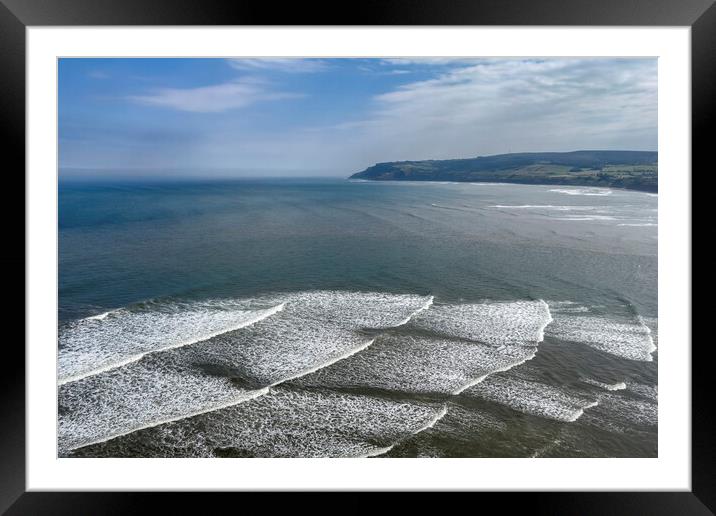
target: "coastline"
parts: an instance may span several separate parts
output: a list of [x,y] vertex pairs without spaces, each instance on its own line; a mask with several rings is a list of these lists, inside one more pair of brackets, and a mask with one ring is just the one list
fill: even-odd
[[597,185],[588,183],[558,182],[549,182],[509,181],[503,180],[499,181],[482,181],[473,179],[467,180],[462,180],[458,178],[446,179],[410,179],[388,178],[383,179],[377,178],[357,178],[350,176],[346,180],[354,182],[392,182],[415,183],[454,183],[483,184],[514,184],[528,186],[565,186],[595,188],[605,188],[622,190],[627,191],[636,191],[644,193],[658,194],[658,189],[640,188],[601,184]]

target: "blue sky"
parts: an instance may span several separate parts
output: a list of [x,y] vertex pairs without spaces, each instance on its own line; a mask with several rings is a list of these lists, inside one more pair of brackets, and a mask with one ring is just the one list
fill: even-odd
[[657,59],[480,58],[326,59],[270,58],[241,59],[61,59],[59,63],[59,159],[63,177],[104,175],[205,176],[311,175],[345,176],[381,161],[458,158],[513,152],[595,149],[657,150]]

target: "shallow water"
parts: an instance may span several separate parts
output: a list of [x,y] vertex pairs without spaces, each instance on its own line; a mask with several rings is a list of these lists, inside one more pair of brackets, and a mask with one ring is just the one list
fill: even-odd
[[94,184],[60,184],[59,443],[61,456],[381,456],[546,457],[657,456],[657,196],[632,191],[524,185],[374,182],[307,180]]

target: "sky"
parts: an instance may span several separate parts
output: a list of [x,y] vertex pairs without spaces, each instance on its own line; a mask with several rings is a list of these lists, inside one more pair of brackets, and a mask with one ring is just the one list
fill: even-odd
[[234,177],[279,176],[347,176],[381,161],[463,158],[513,152],[592,150],[657,150],[657,62],[655,58],[353,58],[331,59],[272,58],[235,59],[65,58],[59,60],[58,120],[60,177],[143,176],[199,176]]

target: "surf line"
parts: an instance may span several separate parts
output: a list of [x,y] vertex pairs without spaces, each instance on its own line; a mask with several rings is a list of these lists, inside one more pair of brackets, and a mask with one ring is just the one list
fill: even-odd
[[269,393],[271,388],[317,371],[349,357],[365,349],[374,343],[376,339],[372,339],[344,353],[318,365],[304,370],[294,375],[282,379],[264,387],[253,391],[249,391],[249,395],[227,402],[209,407],[193,412],[175,417],[163,419],[124,431],[115,433],[97,440],[82,444],[78,446],[67,448],[72,450],[105,442],[132,433],[142,430],[208,413],[231,407],[257,398]]
[[548,325],[554,321],[548,303],[542,299],[538,300],[543,304],[546,310],[547,314],[547,318],[542,326],[540,327],[537,342],[543,342],[545,334],[545,330]]
[[111,310],[95,315],[84,318],[87,320],[104,320],[107,316],[116,311],[117,310]]
[[409,315],[408,317],[391,328],[396,328],[404,325],[408,323],[414,317],[419,313],[430,308],[432,305],[434,300],[434,296],[430,296],[424,305]]
[[537,352],[536,350],[532,354],[524,359],[508,365],[502,368],[497,369],[479,377],[472,380],[461,386],[450,394],[454,395],[458,395],[467,389],[482,382],[488,377],[494,374],[508,371],[513,368],[523,364],[528,361],[533,359],[536,356]]
[[234,400],[218,405],[212,407],[208,409],[204,409],[176,417],[163,419],[124,431],[117,432],[93,441],[91,441],[75,446],[67,447],[66,450],[70,451],[106,442],[135,432],[180,420],[200,415],[206,413],[230,407],[238,404],[247,401],[257,398],[269,392],[269,387],[265,387],[254,391],[249,391],[250,394],[238,401]]
[[584,413],[584,411],[588,409],[596,406],[599,404],[598,401],[594,401],[577,410],[573,413],[572,417],[566,420],[566,422],[574,422],[578,420]]
[[647,353],[648,358],[644,361],[653,361],[653,352],[657,351],[657,347],[654,341],[653,334],[651,329],[645,322],[641,315],[637,315],[637,320],[641,326],[645,329],[649,339],[650,344],[650,348]]
[[624,390],[627,386],[624,381],[616,382],[612,384],[608,384],[591,378],[584,377],[580,380],[585,383],[605,390],[612,391]]
[[206,335],[191,341],[183,341],[160,348],[132,355],[123,360],[112,362],[110,364],[87,371],[59,379],[57,383],[59,386],[122,367],[140,360],[147,355],[168,350],[182,347],[205,341],[220,335],[234,331],[252,325],[265,319],[283,310],[285,306],[285,302],[264,310],[260,310],[255,316],[242,322],[240,325]]
[[401,442],[424,431],[434,427],[448,412],[448,408],[447,404],[443,404],[439,412],[434,416],[423,426],[412,432],[406,436],[396,441],[392,444],[386,447],[377,449],[364,455],[359,456],[355,458],[366,458],[377,457],[388,452]]
[[[250,395],[237,400],[204,409],[191,413],[172,418],[169,418],[157,421],[135,428],[125,431],[112,434],[112,435],[76,446],[66,448],[70,451],[89,446],[102,443],[120,437],[142,430],[204,414],[227,408],[252,400],[269,393],[270,389],[288,381],[293,380],[312,373],[336,363],[366,349],[374,343],[377,337],[365,342],[325,362],[321,363],[314,367],[309,368],[289,377],[280,380],[263,388],[252,391]],[[421,311],[427,309],[432,303],[432,296],[425,305],[414,312],[405,320],[392,328],[404,325],[415,315]],[[419,430],[418,432],[435,424],[438,420],[444,416],[447,411],[447,407],[445,404],[444,412],[427,427]]]
[[[447,414],[448,410],[448,406],[446,402],[442,407],[441,411],[425,425],[409,435],[386,447],[377,449],[361,457],[365,458],[376,457],[383,455],[391,450],[398,444],[406,439],[431,428]],[[537,350],[531,355],[524,359],[500,369],[491,372],[472,380],[451,393],[453,395],[458,395],[468,388],[483,381],[489,376],[496,373],[506,371],[523,364],[536,356]],[[553,320],[549,306],[543,299],[538,300],[543,304],[546,310],[547,316],[543,324],[539,327],[537,343],[544,341],[544,333],[546,328]],[[432,296],[431,298],[426,308],[432,304]],[[577,418],[583,414],[583,408]],[[596,405],[596,403],[593,404],[586,408]]]
[[[454,395],[458,395],[470,387],[471,387],[480,383],[490,376],[501,372],[505,372],[523,364],[533,359],[536,355],[538,351],[538,347],[536,347],[534,352],[530,356],[506,366],[487,373],[474,379],[459,387],[450,394]],[[547,318],[542,326],[540,326],[538,330],[538,337],[537,342],[538,344],[544,340],[545,329],[553,320],[548,304],[543,299],[538,300],[545,306],[547,313]]]

